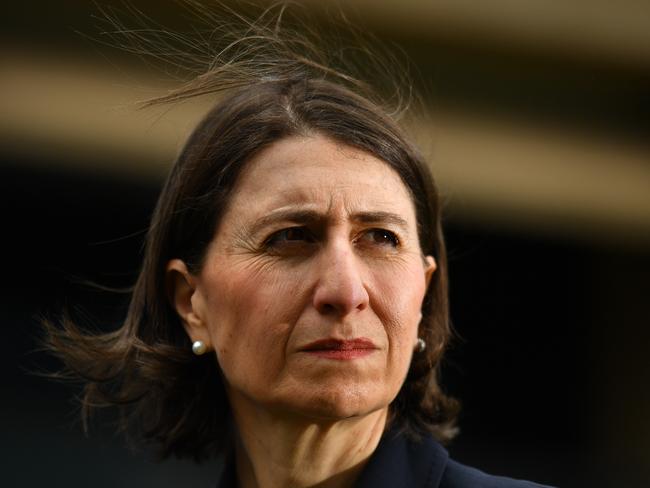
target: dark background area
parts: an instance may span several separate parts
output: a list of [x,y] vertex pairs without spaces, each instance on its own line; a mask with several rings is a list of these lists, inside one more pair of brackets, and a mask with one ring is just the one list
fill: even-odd
[[[610,143],[642,154],[636,180],[623,171],[626,155],[592,165],[619,193],[603,195],[587,191],[589,177],[568,181],[559,176],[545,193],[499,200],[501,190],[488,187],[497,180],[473,182],[471,166],[458,182],[443,164],[439,181],[447,202],[446,233],[448,245],[452,319],[458,336],[444,362],[443,385],[462,401],[461,432],[448,448],[453,458],[489,472],[565,487],[650,487],[650,200],[650,151],[647,146],[650,112],[650,54],[622,34],[617,45],[610,25],[600,25],[585,11],[583,37],[599,42],[598,31],[613,36],[611,53],[598,43],[586,48],[563,30],[549,29],[547,42],[521,41],[501,25],[481,24],[469,14],[449,26],[450,15],[421,13],[411,1],[412,16],[384,1],[375,9],[358,2],[376,36],[403,48],[419,68],[433,114],[486,121],[486,141],[500,130],[517,140],[515,128],[532,126],[533,131],[580,135],[574,145]],[[4,332],[0,354],[3,395],[1,414],[3,486],[130,487],[213,486],[219,470],[218,462],[199,467],[187,462],[154,463],[149,453],[130,453],[107,419],[98,419],[85,439],[78,413],[78,386],[56,383],[36,373],[57,369],[58,362],[39,350],[39,317],[55,318],[67,306],[100,328],[118,327],[129,295],[97,290],[88,281],[119,288],[131,285],[139,267],[142,239],[165,172],[174,155],[149,151],[150,144],[135,149],[110,132],[95,139],[80,129],[98,122],[71,121],[69,130],[50,117],[50,102],[30,108],[52,84],[46,70],[72,58],[124,74],[141,63],[137,58],[117,58],[73,31],[93,32],[96,12],[89,2],[48,3],[30,1],[10,4],[2,34],[2,49],[17,66],[6,63],[0,71],[0,94],[4,106],[20,108],[0,115],[0,206],[3,220],[0,319]],[[17,94],[6,81],[34,55],[43,89]],[[174,2],[132,2],[172,23],[177,19]],[[91,102],[106,95],[91,84],[78,98],[82,111],[93,112]],[[434,156],[434,168],[448,156],[466,154],[463,139]],[[597,18],[620,21],[625,2]],[[502,155],[516,166],[526,151]],[[521,18],[540,17],[556,14],[541,8]],[[513,190],[527,182],[502,175]],[[589,156],[582,161],[565,160],[561,164],[589,167]],[[79,67],[79,86],[85,86],[85,68]],[[484,147],[478,146],[474,156],[480,161]],[[538,208],[529,203],[543,194]],[[550,148],[558,141],[541,138]]]

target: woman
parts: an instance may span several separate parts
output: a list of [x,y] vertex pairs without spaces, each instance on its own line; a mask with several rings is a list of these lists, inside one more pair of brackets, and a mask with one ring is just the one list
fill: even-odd
[[[441,228],[438,195],[423,158],[382,107],[346,86],[342,77],[315,76],[308,70],[279,70],[277,76],[264,75],[241,84],[218,103],[194,131],[175,164],[161,193],[147,238],[144,261],[123,327],[101,337],[83,334],[69,319],[60,331],[48,325],[50,345],[72,372],[85,378],[84,414],[96,406],[118,405],[122,411],[122,427],[137,439],[159,445],[163,457],[171,455],[203,459],[222,452],[227,464],[218,487],[352,486],[369,487],[519,487],[539,485],[490,476],[449,460],[441,443],[453,438],[457,403],[443,394],[437,380],[440,361],[449,337],[445,248]],[[172,95],[174,99],[192,95],[192,88]]]

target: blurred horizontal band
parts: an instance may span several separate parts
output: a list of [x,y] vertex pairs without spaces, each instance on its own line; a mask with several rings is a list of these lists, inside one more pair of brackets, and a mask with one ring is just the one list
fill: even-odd
[[[579,237],[585,236],[606,242],[647,245],[650,241],[650,147],[569,131],[564,128],[474,114],[448,107],[428,114],[429,122],[417,121],[415,129],[418,140],[431,157],[432,168],[444,195],[452,218]],[[137,111],[134,101],[145,99],[168,88],[163,82],[135,73],[118,73],[109,67],[62,59],[44,59],[29,53],[4,52],[0,72],[0,149],[3,153],[22,155],[49,163],[53,161],[74,170],[108,172],[121,177],[161,180],[187,135],[211,103],[204,99],[170,107]]]

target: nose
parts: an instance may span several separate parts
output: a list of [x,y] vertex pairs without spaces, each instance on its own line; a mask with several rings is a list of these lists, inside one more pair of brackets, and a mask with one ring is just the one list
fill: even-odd
[[324,250],[318,261],[318,279],[314,293],[313,300],[314,307],[322,314],[333,314],[344,316],[357,310],[363,310],[368,306],[369,296],[360,272],[358,259],[349,242],[332,242]]

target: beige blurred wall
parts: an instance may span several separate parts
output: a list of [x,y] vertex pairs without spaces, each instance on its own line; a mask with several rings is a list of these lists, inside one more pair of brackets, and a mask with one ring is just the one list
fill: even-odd
[[[518,103],[506,114],[474,110],[471,102],[462,104],[462,93],[453,101],[434,97],[431,113],[416,125],[419,139],[429,153],[431,162],[454,217],[473,221],[635,246],[650,243],[650,144],[637,136],[633,140],[620,133],[590,132],[590,127],[567,123],[560,113],[555,121],[540,123],[532,114],[517,115]],[[47,28],[41,39],[28,33],[4,41],[0,54],[0,141],[7,150],[56,156],[64,164],[78,164],[87,169],[101,160],[86,157],[96,153],[112,155],[109,171],[135,177],[161,177],[193,125],[211,102],[206,99],[162,111],[137,112],[132,103],[168,89],[172,82],[150,70],[141,69],[135,57],[124,62],[103,55],[102,46],[73,31],[93,32],[93,6],[84,2],[72,2],[56,12],[60,33],[49,23],[52,36],[62,35],[59,45],[47,46]],[[629,0],[615,5],[607,2],[542,2],[410,1],[403,2],[358,0],[352,4],[357,14],[381,37],[404,40],[422,70],[432,69],[436,78],[446,76],[435,72],[440,53],[467,65],[486,63],[503,68],[482,68],[491,83],[502,83],[506,91],[522,90],[522,99],[535,97],[534,87],[519,87],[513,73],[527,73],[545,59],[550,71],[555,65],[548,58],[565,64],[581,63],[591,68],[580,73],[607,72],[610,91],[620,76],[622,86],[633,76],[650,78],[650,29],[647,21],[650,9],[647,3]],[[134,2],[137,7],[173,16],[173,1],[162,8],[160,3]],[[599,80],[584,78],[575,90],[587,89]],[[562,92],[563,73],[549,73]],[[69,16],[81,24],[72,28],[64,23]]]

